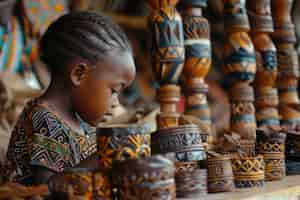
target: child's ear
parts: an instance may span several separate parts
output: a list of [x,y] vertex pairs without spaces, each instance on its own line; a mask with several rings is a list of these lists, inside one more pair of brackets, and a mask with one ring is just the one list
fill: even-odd
[[73,67],[71,71],[70,76],[72,83],[75,86],[79,86],[82,82],[83,81],[86,79],[88,71],[89,68],[87,64],[83,63],[78,63],[80,64],[75,64],[77,65]]

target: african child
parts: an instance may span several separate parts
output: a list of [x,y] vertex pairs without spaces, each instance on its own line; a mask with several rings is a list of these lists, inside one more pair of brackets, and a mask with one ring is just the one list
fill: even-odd
[[125,34],[118,25],[109,18],[93,12],[75,12],[63,16],[50,25],[40,42],[40,50],[41,58],[51,72],[51,83],[42,96],[28,103],[18,121],[11,136],[7,158],[12,162],[17,182],[25,184],[39,184],[46,183],[51,176],[68,168],[77,167],[95,166],[97,162],[95,136],[87,126],[82,126],[82,120],[94,128],[112,108],[114,103],[118,101],[118,94],[132,82],[135,76],[135,67],[131,47]]

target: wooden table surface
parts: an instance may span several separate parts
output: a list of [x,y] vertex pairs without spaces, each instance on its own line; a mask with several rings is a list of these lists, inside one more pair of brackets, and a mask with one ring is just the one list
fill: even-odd
[[193,198],[179,198],[179,200],[300,200],[300,175],[298,176],[288,176],[281,181],[271,182],[267,182],[263,188],[242,189],[238,189],[234,192],[227,193],[209,194],[205,196],[201,196]]

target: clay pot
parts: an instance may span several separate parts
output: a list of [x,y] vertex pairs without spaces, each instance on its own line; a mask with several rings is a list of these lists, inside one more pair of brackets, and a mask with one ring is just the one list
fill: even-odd
[[159,130],[151,135],[151,149],[153,154],[163,154],[171,152],[175,152],[177,161],[197,161],[206,159],[206,153],[202,141],[202,137],[199,127],[190,123],[189,125],[183,125],[176,127],[159,129]]
[[48,184],[52,199],[72,199],[79,198],[85,200],[103,199],[112,200],[112,194],[111,185],[109,177],[108,171],[100,171],[95,169],[83,168],[75,168],[71,169],[68,169],[60,174],[55,175],[50,179]]
[[120,161],[128,159],[135,159],[150,156],[151,152],[150,147],[150,136],[151,128],[150,124],[144,123],[146,124],[134,124],[112,125],[104,126],[97,129],[98,152],[99,160],[99,164],[100,168],[110,169],[115,161]]
[[175,184],[174,176],[175,170],[174,164],[169,160],[161,156],[154,156],[150,157],[136,160],[128,160],[120,162],[114,168],[115,174],[114,178],[117,185],[119,195],[118,199],[127,200],[139,199],[148,200],[159,200],[163,199],[174,200],[176,199]]
[[279,113],[277,108],[268,107],[255,112],[256,114],[257,125],[258,127],[269,126],[279,126],[280,124]]
[[176,185],[176,196],[182,198],[187,198],[194,197],[207,194],[207,170],[203,168],[199,162],[177,162],[175,163],[176,167],[175,177]]
[[221,192],[229,192],[233,191],[235,187],[234,184],[234,178],[232,169],[231,158],[228,156],[220,156],[218,157],[209,157],[207,161],[208,165],[208,192],[212,193]]
[[256,156],[254,157],[240,157],[232,158],[232,163],[233,171],[235,179],[235,184],[237,188],[245,188],[258,187],[262,187],[264,184],[264,171],[265,169],[263,156]]

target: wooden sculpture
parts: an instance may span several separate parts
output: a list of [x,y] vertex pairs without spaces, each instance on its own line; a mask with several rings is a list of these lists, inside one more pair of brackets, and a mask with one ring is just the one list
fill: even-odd
[[275,89],[277,77],[277,65],[276,48],[269,34],[271,34],[274,30],[273,26],[273,22],[271,14],[271,0],[260,0],[256,1],[247,1],[247,7],[250,20],[252,38],[254,45],[256,53],[257,71],[255,81],[255,99],[256,115],[257,123],[258,127],[269,126],[273,126],[277,127],[281,124],[279,122],[278,103],[279,103],[277,89]]
[[[255,82],[255,98],[256,116],[258,127],[266,131],[259,131],[263,133],[268,132],[269,136],[263,137],[261,133],[260,136],[257,140],[257,149],[258,153],[264,156],[266,166],[265,169],[265,179],[268,181],[278,180],[282,179],[285,175],[284,149],[285,135],[281,133],[279,114],[278,109],[279,99],[276,85],[278,71],[277,62],[277,53],[275,45],[270,36],[274,31],[272,15],[271,14],[271,0],[260,0],[256,1],[247,1],[247,7],[250,19],[252,37],[256,52],[257,72]],[[289,92],[283,92],[280,88],[280,97],[282,101],[291,99],[295,100],[296,96],[291,97]],[[279,152],[277,146],[281,148]]]
[[240,134],[243,139],[255,140],[256,134],[256,128],[255,109],[253,104],[254,100],[254,93],[253,88],[249,85],[255,80],[256,66],[256,62],[254,46],[248,33],[250,29],[250,25],[243,0],[224,0],[224,10],[225,24],[227,35],[227,41],[224,48],[224,69],[229,81],[231,85],[230,100],[231,98],[231,130]]
[[[255,187],[264,185],[264,163],[263,156],[256,156],[255,153],[254,143],[256,138],[256,120],[254,103],[255,97],[254,90],[251,84],[255,80],[256,70],[256,58],[254,46],[248,33],[250,30],[250,25],[245,6],[246,1],[240,0],[223,0],[224,4],[225,24],[227,35],[227,43],[225,43],[224,56],[225,72],[227,75],[231,88],[230,87],[231,110],[231,131],[238,133],[244,144],[241,143],[238,149],[238,154],[232,155],[232,162],[235,184],[237,188]],[[234,140],[232,143],[236,143]]]
[[278,70],[279,74],[278,75],[279,101],[279,112],[282,118],[281,121],[281,126],[286,129],[291,130],[295,130],[297,125],[300,123],[300,111],[293,106],[299,105],[300,101],[299,101],[297,89],[299,74],[299,68],[298,57],[294,47],[295,41],[296,43],[295,29],[294,25],[291,20],[291,9],[293,0],[277,0],[272,2],[272,13],[274,24],[275,31],[272,35],[274,41],[277,48]]
[[207,7],[207,0],[195,0],[191,1],[187,0],[181,0],[179,5],[181,14],[183,18],[183,22],[185,45],[185,62],[183,72],[185,80],[183,87],[182,85],[186,99],[186,107],[185,114],[195,116],[200,119],[203,124],[209,132],[209,143],[211,143],[211,125],[212,127],[210,110],[207,99],[208,86],[205,82],[205,78],[210,70],[211,64],[211,54],[210,31],[209,23],[207,19],[202,16],[203,8]]
[[151,6],[153,10],[152,14],[149,18],[149,24],[152,37],[151,59],[154,73],[160,85],[160,87],[157,92],[157,97],[160,103],[161,112],[158,116],[158,128],[169,127],[173,127],[178,125],[180,115],[177,111],[177,104],[180,98],[180,88],[177,84],[184,65],[184,40],[182,20],[175,7],[178,1],[179,0],[146,0]]
[[[157,81],[161,84],[157,94],[160,104],[161,112],[158,116],[157,120],[158,124],[158,131],[151,136],[151,146],[154,154],[164,154],[170,152],[174,152],[176,156],[175,160],[176,164],[175,177],[177,189],[177,196],[185,197],[191,194],[207,193],[207,188],[202,186],[206,182],[207,172],[202,170],[198,162],[206,159],[206,153],[202,141],[202,131],[195,125],[185,125],[179,124],[179,114],[176,109],[176,105],[180,97],[180,87],[176,85],[183,69],[185,59],[184,52],[184,31],[181,17],[177,12],[175,8],[178,0],[148,0],[153,9],[153,13],[150,17],[150,24],[152,36],[152,63]],[[185,76],[189,86],[186,91],[188,91],[188,109],[194,106],[193,112],[207,121],[210,127],[210,114],[206,99],[207,87],[204,80],[210,66],[210,47],[208,41],[209,30],[207,21],[201,17],[201,7],[206,6],[207,0],[181,1],[184,14],[185,32],[185,36],[189,35],[189,40],[186,40],[186,49],[188,58],[185,64]],[[189,34],[188,32],[189,27],[191,29]],[[191,9],[186,9],[187,5]]]

